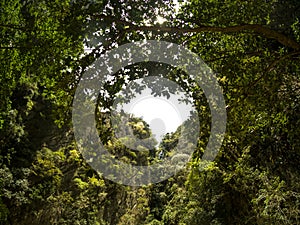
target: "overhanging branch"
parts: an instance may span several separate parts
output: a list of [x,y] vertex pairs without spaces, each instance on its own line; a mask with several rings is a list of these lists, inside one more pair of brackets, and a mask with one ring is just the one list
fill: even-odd
[[174,27],[152,26],[141,26],[125,21],[116,18],[111,16],[101,15],[93,15],[93,17],[104,20],[114,22],[117,24],[122,25],[127,28],[128,31],[158,31],[172,33],[190,33],[213,32],[232,33],[250,31],[270,39],[273,39],[284,45],[284,46],[292,48],[296,50],[300,50],[300,44],[293,39],[285,35],[274,30],[268,28],[262,25],[254,24],[239,25],[233,26],[224,27],[206,26],[202,26],[194,28],[182,28]]

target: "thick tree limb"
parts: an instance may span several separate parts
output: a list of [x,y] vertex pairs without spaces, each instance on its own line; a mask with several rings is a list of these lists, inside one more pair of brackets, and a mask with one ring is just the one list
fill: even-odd
[[299,50],[300,48],[300,44],[293,39],[285,35],[262,25],[254,24],[238,25],[234,26],[222,27],[208,26],[204,26],[193,28],[166,27],[160,26],[142,26],[136,25],[130,22],[124,21],[111,16],[101,15],[93,15],[93,17],[113,22],[117,24],[122,25],[129,31],[157,31],[173,33],[192,33],[211,32],[234,33],[238,32],[251,31],[255,33],[263,36],[267,38],[276,40],[280,43],[287,47],[294,48],[292,49]]

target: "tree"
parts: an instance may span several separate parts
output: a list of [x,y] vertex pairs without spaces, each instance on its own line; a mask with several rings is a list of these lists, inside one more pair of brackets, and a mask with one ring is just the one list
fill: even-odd
[[[211,0],[200,1],[192,0],[186,3],[175,14],[172,1],[98,1],[32,1],[5,0],[0,3],[1,66],[0,113],[0,224],[299,224],[299,218],[299,117],[299,57],[300,53],[299,2],[294,0],[280,1],[242,1],[233,0],[222,2]],[[228,118],[226,136],[216,160],[206,168],[200,171],[201,159],[210,135],[210,111],[203,90],[182,70],[161,63],[145,62],[126,67],[115,73],[111,81],[107,81],[98,97],[97,126],[99,135],[111,152],[126,161],[146,165],[150,162],[147,154],[139,156],[133,151],[123,146],[113,133],[107,113],[112,109],[117,93],[131,81],[147,75],[160,75],[174,81],[190,94],[198,111],[201,131],[196,149],[187,169],[162,183],[134,189],[115,184],[101,176],[86,163],[76,149],[71,127],[71,108],[75,90],[87,67],[106,52],[120,45],[144,39],[163,40],[183,45],[200,56],[216,73],[219,83],[223,88]],[[130,123],[135,135],[142,137],[152,136],[145,122],[134,117]],[[159,148],[170,152],[176,145],[179,131],[165,137]],[[158,95],[167,95],[174,90],[163,91],[158,87],[152,90]],[[167,20],[162,24],[156,22],[158,14]],[[137,86],[133,93],[143,87]]]

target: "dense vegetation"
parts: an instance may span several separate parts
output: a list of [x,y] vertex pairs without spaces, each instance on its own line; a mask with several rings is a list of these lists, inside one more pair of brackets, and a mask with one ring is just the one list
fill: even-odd
[[[176,14],[173,1],[105,0],[18,0],[1,0],[0,5],[0,86],[0,225],[85,224],[175,224],[300,224],[300,59],[300,2],[296,0],[258,0],[240,1],[192,0],[184,3]],[[123,44],[146,39],[164,40],[180,44],[197,54],[216,72],[219,83],[223,88],[227,113],[227,130],[222,147],[215,161],[203,170],[199,169],[203,152],[208,141],[210,124],[210,112],[203,92],[184,72],[178,80],[178,71],[164,64],[140,64],[118,72],[104,87],[106,92],[98,97],[99,106],[109,110],[112,106],[115,96],[127,82],[142,77],[142,67],[152,74],[162,71],[192,95],[201,121],[201,131],[197,148],[185,170],[163,182],[140,187],[131,187],[114,183],[99,174],[87,164],[78,150],[74,139],[71,120],[72,104],[77,85],[86,67],[107,51]],[[123,146],[113,134],[107,112],[99,110],[96,114],[99,136],[109,150],[124,161],[143,165],[157,162],[157,154],[142,151],[138,154]],[[130,122],[136,135],[151,137],[151,131],[145,121],[134,117]],[[177,145],[178,131],[165,136],[157,151],[162,150],[167,154]],[[167,20],[163,23],[156,22],[158,14]],[[87,52],[85,48],[93,49]]]

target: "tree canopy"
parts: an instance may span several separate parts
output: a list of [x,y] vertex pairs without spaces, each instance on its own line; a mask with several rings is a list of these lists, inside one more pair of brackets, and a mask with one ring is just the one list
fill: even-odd
[[[300,3],[296,0],[264,0],[248,1],[228,0],[224,1],[208,0],[179,1],[179,8],[176,1],[130,0],[54,0],[2,0],[0,4],[0,86],[0,224],[26,225],[53,224],[196,224],[300,224],[300,167],[300,117]],[[97,109],[95,113],[98,135],[112,155],[122,161],[136,165],[148,165],[161,162],[157,153],[162,150],[165,156],[172,156],[172,151],[177,147],[180,134],[180,126],[176,132],[166,134],[160,144],[153,141],[154,150],[138,145],[139,151],[134,151],[125,146],[123,140],[114,134],[110,113],[119,92],[130,82],[148,75],[168,78],[188,93],[194,104],[200,124],[200,130],[195,151],[185,168],[163,182],[137,187],[126,186],[114,183],[94,170],[84,158],[78,149],[72,124],[72,105],[77,87],[83,75],[96,59],[121,45],[144,40],[168,41],[183,46],[199,56],[215,73],[223,91],[226,104],[227,126],[224,141],[216,159],[202,170],[202,157],[210,137],[211,111],[204,92],[190,76],[179,68],[161,63],[151,62],[142,62],[122,68],[105,82],[97,99]],[[152,134],[149,125],[141,118],[132,117],[127,124],[139,138],[149,138]],[[162,87],[154,85],[153,91],[159,96],[167,96],[176,90],[162,91]],[[129,95],[141,90],[143,86],[136,86]],[[188,148],[189,140],[180,143],[182,148]]]

